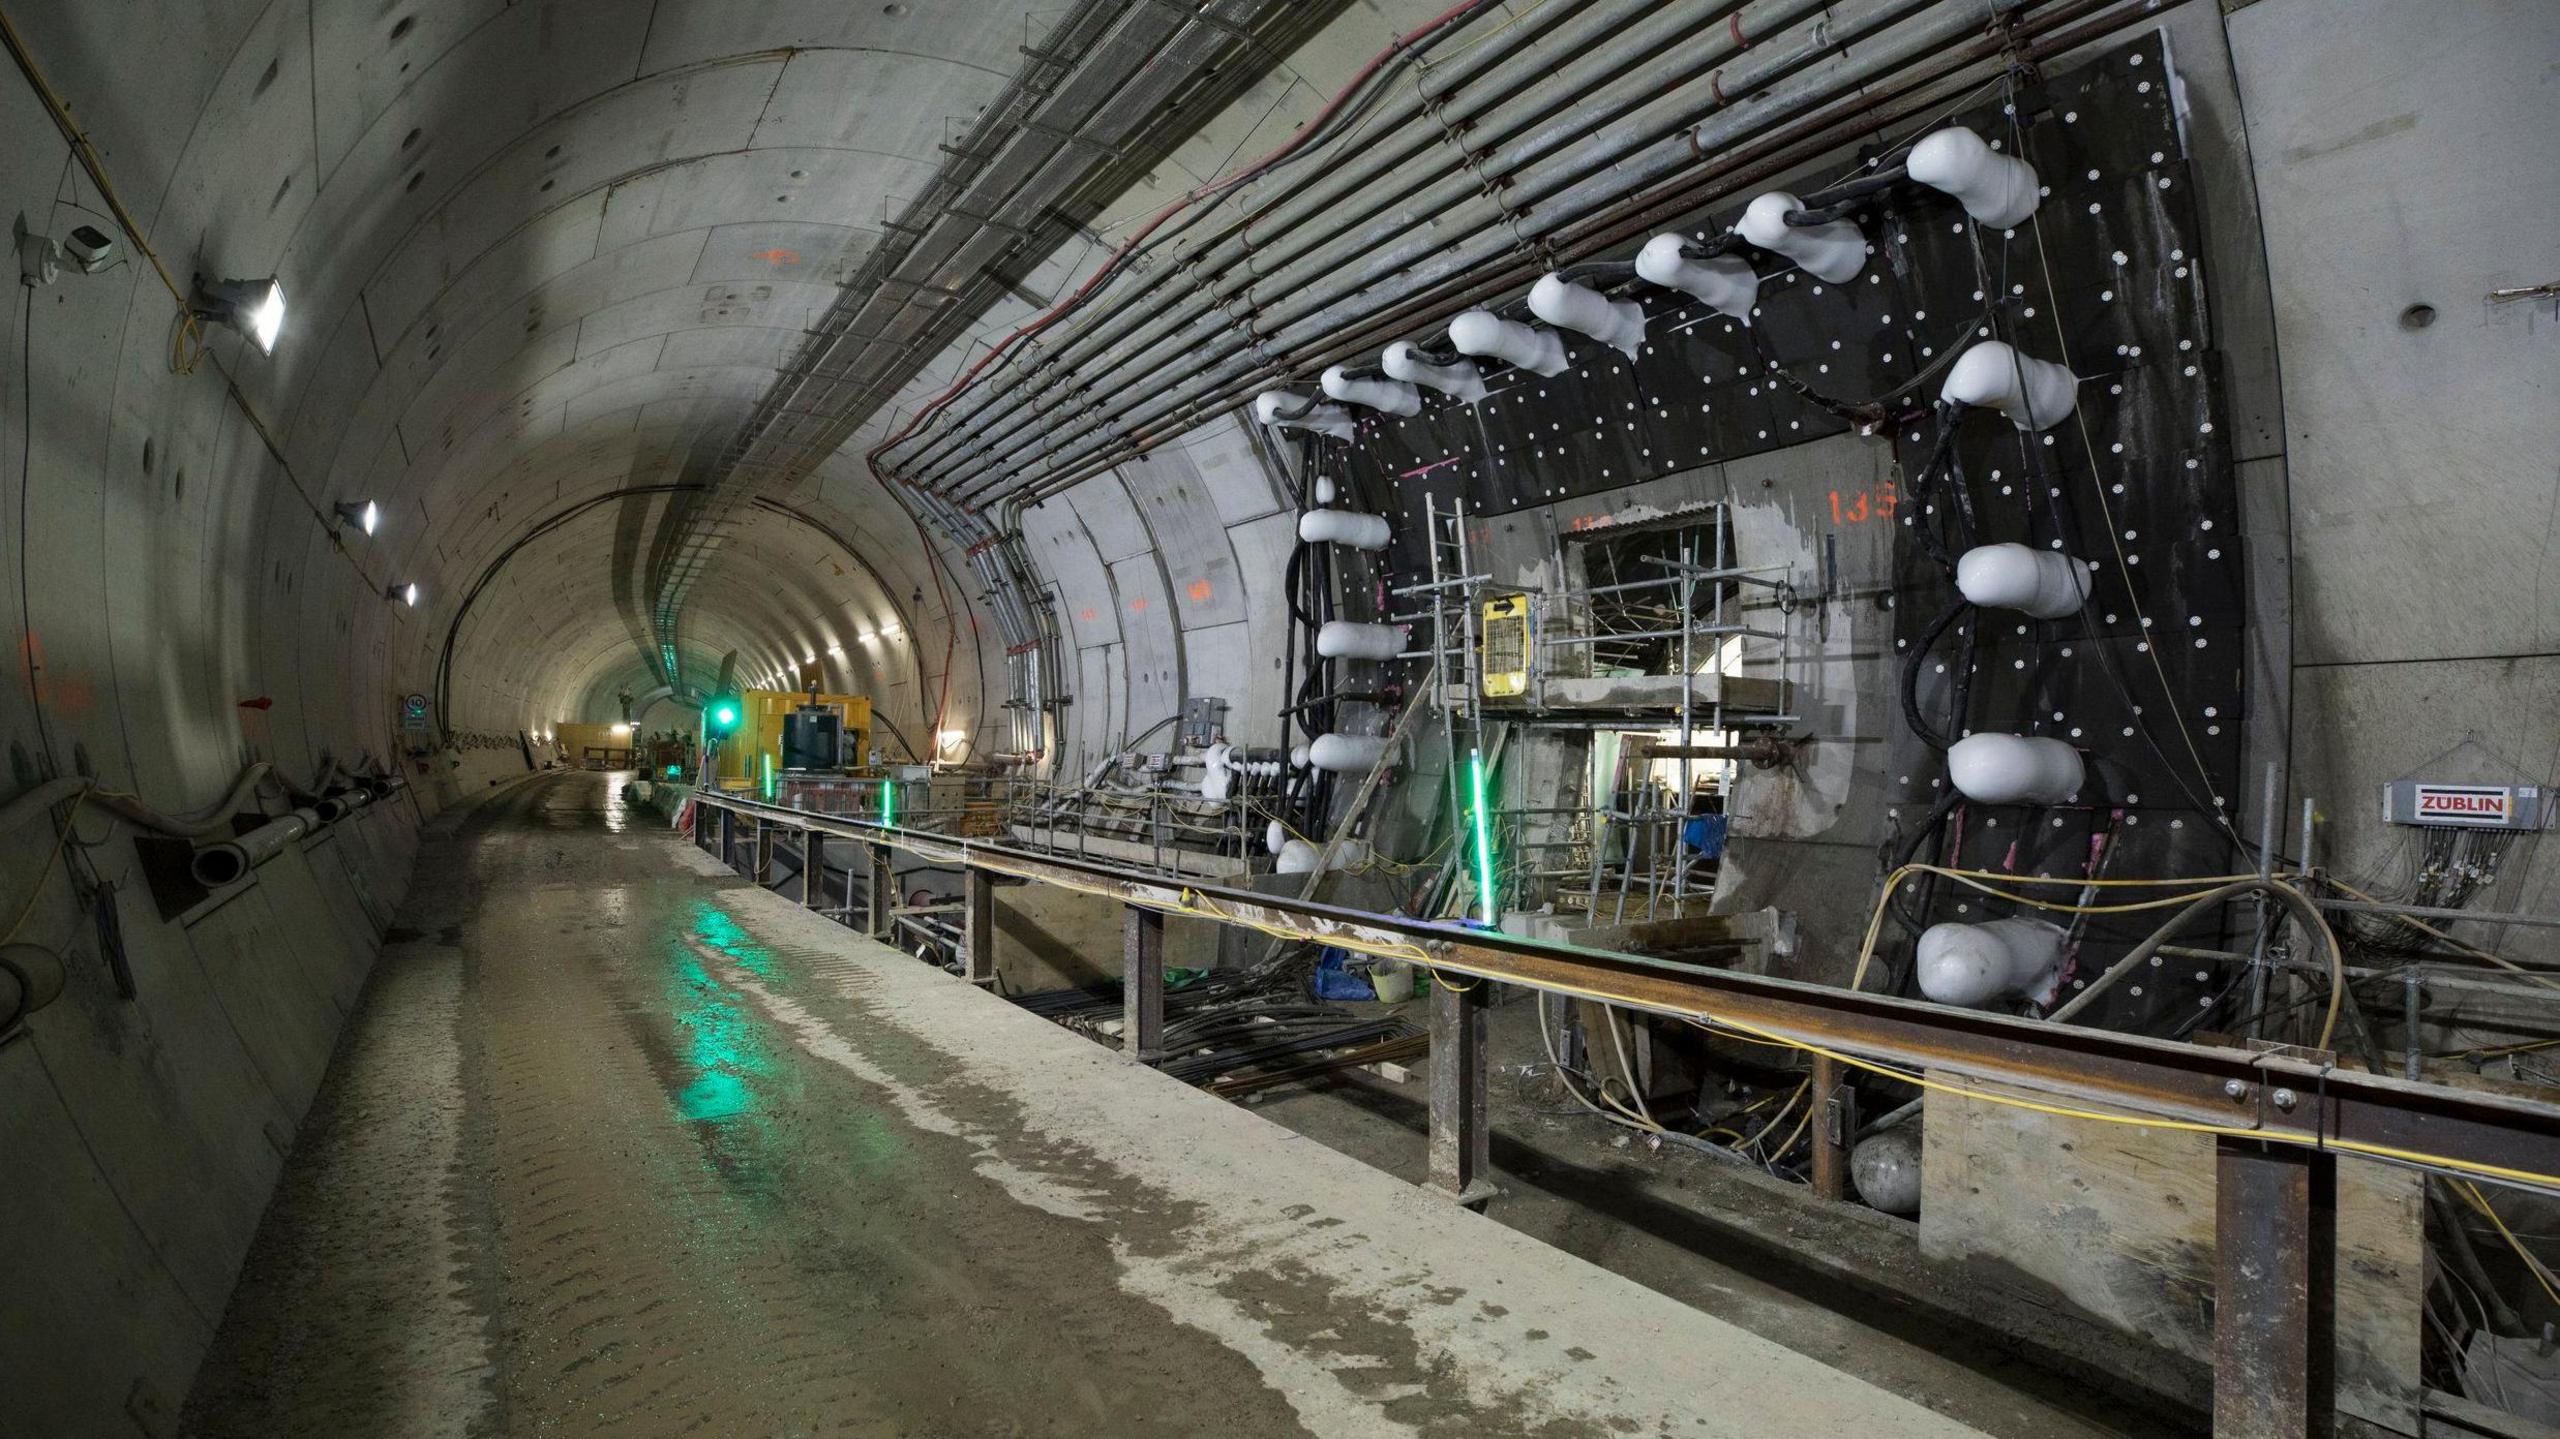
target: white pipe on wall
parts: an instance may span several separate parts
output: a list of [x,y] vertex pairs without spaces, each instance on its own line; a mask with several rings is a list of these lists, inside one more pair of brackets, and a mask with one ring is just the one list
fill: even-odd
[[1316,768],[1338,773],[1364,773],[1373,768],[1384,753],[1387,742],[1383,737],[1328,733],[1317,738],[1310,748],[1310,762]]
[[2078,379],[2062,365],[2021,354],[2003,341],[1987,340],[1975,343],[1958,358],[1941,386],[1942,401],[1999,410],[2021,429],[2042,431],[2068,417],[2076,406]]
[[1933,132],[1915,144],[1908,157],[1905,171],[1913,180],[1941,191],[1958,200],[1972,218],[1982,225],[2007,230],[2032,216],[2040,201],[2040,180],[2032,165],[2020,158],[1998,152],[1972,130],[1959,126]]
[[1390,528],[1383,517],[1345,510],[1313,509],[1300,516],[1298,528],[1299,539],[1308,543],[1334,543],[1366,551],[1382,550],[1390,539]]
[[1748,323],[1758,290],[1758,274],[1748,262],[1733,255],[1719,255],[1693,261],[1684,254],[1686,238],[1675,233],[1654,236],[1639,252],[1634,264],[1639,276],[1650,283],[1690,295],[1717,312]]
[[2060,619],[2080,610],[2090,589],[2090,570],[2085,562],[2056,550],[2037,550],[2020,543],[2010,542],[1976,547],[1966,552],[1957,562],[1955,584],[1966,600],[1977,606],[2017,611],[2038,619]]
[[1503,319],[1486,310],[1466,310],[1451,321],[1447,335],[1461,353],[1495,358],[1544,377],[1556,376],[1568,366],[1564,342],[1552,331]]
[[1841,219],[1803,227],[1790,226],[1784,217],[1803,207],[1798,197],[1781,190],[1758,195],[1747,207],[1736,228],[1744,240],[1757,247],[1784,256],[1818,278],[1835,284],[1856,276],[1866,264],[1867,248],[1863,233],[1852,223]]
[[1409,342],[1399,341],[1388,346],[1382,356],[1382,367],[1391,378],[1427,387],[1468,404],[1474,404],[1485,397],[1487,390],[1478,367],[1473,362],[1462,360],[1445,366],[1428,360]]
[[1421,404],[1417,387],[1397,379],[1360,378],[1351,376],[1345,366],[1337,365],[1324,370],[1320,378],[1320,385],[1326,395],[1334,399],[1399,416],[1411,416],[1420,413]]
[[1350,415],[1339,406],[1321,401],[1312,401],[1285,391],[1265,391],[1253,402],[1256,420],[1266,426],[1304,429],[1319,432],[1336,439],[1351,440],[1357,432]]
[[1322,624],[1317,636],[1317,649],[1320,656],[1331,659],[1385,660],[1393,658],[1404,650],[1407,642],[1405,632],[1398,626],[1335,620]]
[[1929,926],[1916,946],[1916,973],[1921,991],[1934,1002],[1977,1009],[2010,998],[2039,996],[2056,982],[2063,962],[2065,933],[2059,926],[2023,917],[2013,917],[1982,923],[1945,922]]
[[1528,296],[1529,311],[1548,324],[1590,336],[1632,359],[1639,353],[1645,332],[1645,317],[1641,306],[1633,301],[1613,300],[1597,291],[1550,273],[1535,283]]
[[1974,802],[1998,805],[2048,805],[2064,803],[2079,791],[2085,780],[2085,764],[2078,751],[2064,741],[2048,737],[1987,733],[1960,738],[1947,752],[1949,778],[1957,790]]

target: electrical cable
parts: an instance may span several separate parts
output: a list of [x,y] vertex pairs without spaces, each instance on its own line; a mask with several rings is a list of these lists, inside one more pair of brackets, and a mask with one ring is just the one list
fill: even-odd
[[1184,193],[1154,214],[1070,295],[999,340],[946,389],[921,406],[902,429],[867,452],[866,460],[879,475],[878,460],[887,450],[913,436],[920,426],[959,396],[990,365],[1009,354],[1015,344],[1046,329],[1078,308],[1103,284],[1137,256],[1158,227],[1201,200],[1220,196],[1309,150],[1309,143],[1328,133],[1346,105],[1368,87],[1371,77],[1403,68],[1427,52],[1456,23],[1491,5],[1494,0],[1462,0],[1412,30],[1397,36],[1362,67],[1289,141],[1253,163]]

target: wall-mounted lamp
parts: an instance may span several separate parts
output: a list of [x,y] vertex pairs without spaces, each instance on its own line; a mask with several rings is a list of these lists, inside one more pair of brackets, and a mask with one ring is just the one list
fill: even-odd
[[937,739],[940,751],[947,754],[958,747],[967,737],[967,731],[955,729],[946,729],[938,732]]
[[395,583],[386,587],[385,598],[399,601],[410,607],[417,607],[421,593],[419,585],[413,582],[407,583]]
[[371,500],[337,501],[333,507],[340,522],[357,526],[365,535],[370,536],[377,532],[380,516],[378,504]]
[[883,639],[895,639],[901,636],[903,632],[901,626],[893,623],[883,626],[879,633]]
[[198,318],[226,324],[246,335],[265,354],[272,354],[286,316],[286,297],[277,278],[209,281],[200,276],[195,279],[196,293],[190,309]]

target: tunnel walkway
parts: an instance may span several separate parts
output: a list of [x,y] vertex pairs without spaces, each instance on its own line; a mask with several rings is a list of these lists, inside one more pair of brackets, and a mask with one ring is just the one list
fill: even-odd
[[534,778],[430,834],[413,894],[294,1153],[183,1420],[196,1435],[1515,1435],[1887,1433],[1916,1439],[1973,1432],[1904,1400],[1572,1258],[1148,1070],[748,886],[616,799],[607,776],[572,773]]

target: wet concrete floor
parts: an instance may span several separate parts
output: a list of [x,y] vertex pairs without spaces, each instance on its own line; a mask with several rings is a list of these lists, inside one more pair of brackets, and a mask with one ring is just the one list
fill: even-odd
[[1168,1080],[735,879],[619,800],[603,775],[534,778],[431,832],[410,902],[309,1118],[182,1422],[198,1435],[1780,1435],[1859,1431],[1924,1439],[1976,1430],[1486,1220],[1260,1118]]

